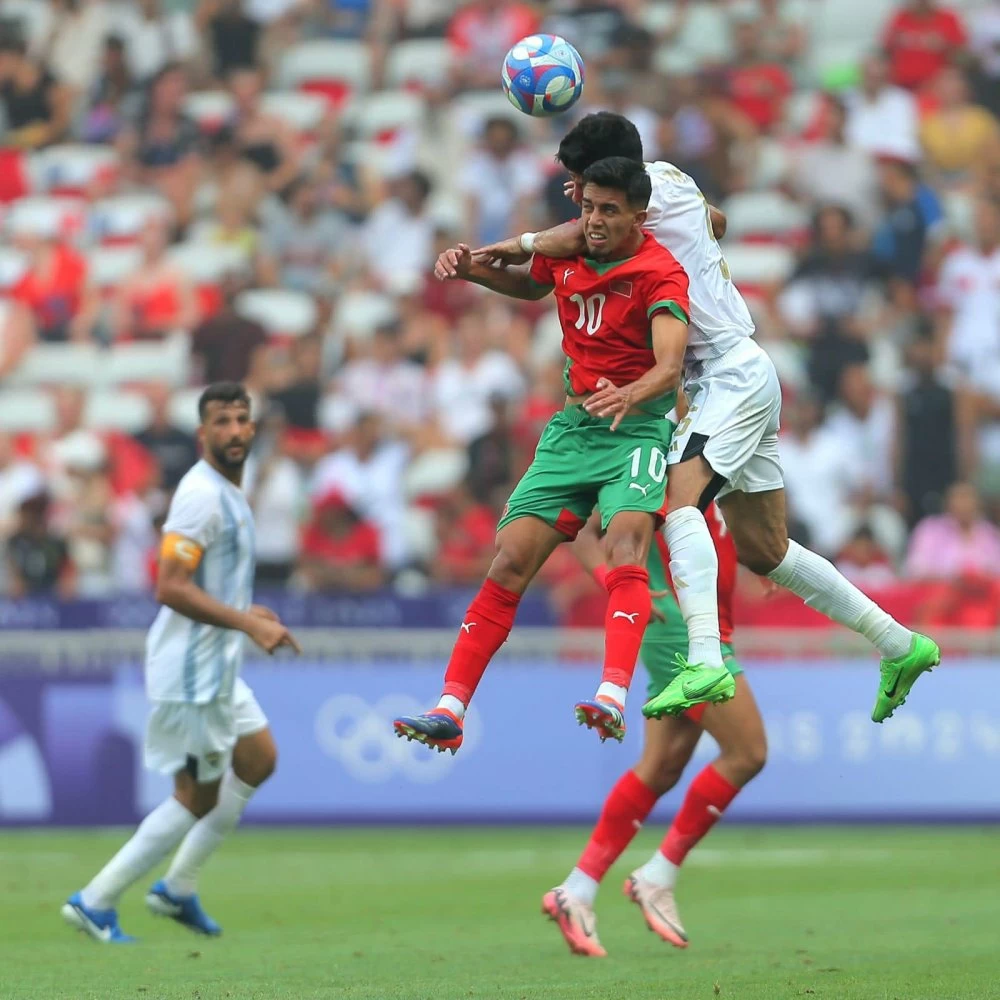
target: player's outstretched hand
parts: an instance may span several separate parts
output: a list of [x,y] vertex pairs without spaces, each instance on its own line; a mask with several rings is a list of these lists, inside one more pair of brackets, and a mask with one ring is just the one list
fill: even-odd
[[256,616],[264,618],[273,621],[279,621],[279,616],[273,611],[265,606],[255,604],[250,607],[250,614]]
[[280,647],[289,647],[297,653],[301,653],[301,648],[298,642],[286,626],[282,624],[276,615],[273,619],[259,615],[251,615],[251,624],[247,631],[250,638],[262,649],[269,654],[273,654]]
[[585,409],[590,415],[602,418],[613,417],[610,430],[615,431],[631,407],[631,386],[617,387],[606,378],[600,378],[597,383],[597,391],[583,403]]
[[472,254],[468,245],[460,243],[454,248],[450,248],[439,254],[434,270],[435,275],[440,281],[453,280],[464,277],[468,273],[472,260]]
[[477,262],[488,266],[501,265],[505,266],[523,264],[531,258],[531,254],[523,250],[520,243],[520,239],[515,237],[491,244],[472,251],[473,259]]

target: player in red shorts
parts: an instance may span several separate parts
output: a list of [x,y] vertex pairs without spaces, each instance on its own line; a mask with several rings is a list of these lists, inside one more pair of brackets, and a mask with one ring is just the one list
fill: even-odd
[[[535,257],[528,272],[495,268],[473,261],[468,246],[446,251],[438,260],[438,277],[467,279],[514,298],[537,299],[555,293],[567,362],[564,375],[567,402],[545,427],[531,466],[514,489],[498,526],[496,555],[483,586],[466,613],[446,672],[442,698],[430,713],[394,720],[396,734],[441,749],[457,750],[463,738],[462,718],[487,665],[509,634],[522,593],[558,544],[574,537],[598,506],[606,536],[608,606],[604,671],[594,700],[577,703],[577,718],[605,738],[623,738],[625,699],[651,609],[647,558],[657,526],[662,522],[666,468],[681,361],[687,340],[687,276],[668,251],[642,229],[651,185],[642,165],[619,157],[595,162],[584,175],[583,206],[586,254],[561,260]],[[732,678],[722,666],[692,695],[688,704],[732,695]]]
[[[634,768],[623,775],[606,799],[601,816],[581,857],[564,882],[543,896],[543,912],[556,922],[572,951],[582,955],[605,956],[597,934],[593,906],[600,881],[628,846],[658,799],[677,784],[704,730],[719,743],[720,755],[694,778],[659,850],[625,882],[625,894],[640,907],[648,927],[664,940],[683,949],[689,942],[679,917],[673,888],[678,870],[690,849],[706,835],[736,795],[764,766],[767,751],[764,726],[746,678],[732,648],[732,602],[737,570],[736,549],[715,504],[705,513],[719,558],[718,603],[724,663],[736,681],[736,697],[723,704],[698,704],[680,716],[647,721],[642,755]],[[688,638],[685,622],[671,590],[669,554],[660,534],[647,562],[655,609],[639,654],[649,678],[649,693],[657,693],[681,670],[676,658],[686,656]],[[591,522],[575,542],[574,552],[600,582],[604,572],[598,524]]]

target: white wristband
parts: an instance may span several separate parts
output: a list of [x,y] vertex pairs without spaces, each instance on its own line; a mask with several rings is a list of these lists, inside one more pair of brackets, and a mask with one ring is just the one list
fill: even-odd
[[539,234],[532,232],[528,232],[522,234],[519,238],[519,245],[524,252],[529,254],[534,252],[534,244],[536,237]]

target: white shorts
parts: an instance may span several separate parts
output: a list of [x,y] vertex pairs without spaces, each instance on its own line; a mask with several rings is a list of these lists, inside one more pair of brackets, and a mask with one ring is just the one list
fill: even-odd
[[231,699],[200,704],[177,702],[153,702],[147,725],[144,755],[145,765],[148,769],[172,775],[187,768],[200,784],[218,780],[228,768],[234,746],[238,739],[266,728],[268,721],[251,689],[242,678],[237,677]]
[[782,399],[779,380],[771,359],[750,337],[719,358],[706,362],[685,382],[684,389],[689,401],[688,413],[676,428],[668,453],[668,464],[672,465],[698,454],[702,455],[714,471],[727,481],[718,495],[736,491],[754,493],[780,489],[784,485],[778,450],[778,434]]

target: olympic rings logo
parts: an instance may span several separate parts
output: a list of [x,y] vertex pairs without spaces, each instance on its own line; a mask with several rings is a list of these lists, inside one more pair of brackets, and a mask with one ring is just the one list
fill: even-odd
[[[392,728],[393,719],[405,715],[415,715],[425,711],[426,706],[408,695],[390,694],[382,697],[373,705],[359,695],[339,694],[329,698],[318,707],[314,723],[315,736],[322,751],[340,763],[353,778],[367,784],[379,784],[399,775],[416,784],[430,784],[443,780],[458,760],[453,755],[438,753],[416,742],[410,742],[397,738]],[[468,714],[461,754],[466,755],[478,742],[479,720],[474,710]]]

